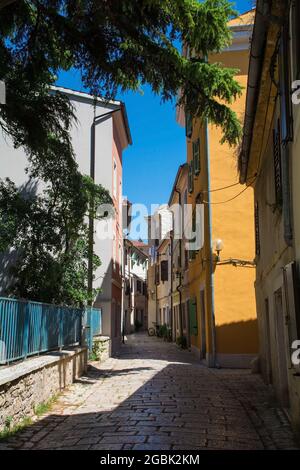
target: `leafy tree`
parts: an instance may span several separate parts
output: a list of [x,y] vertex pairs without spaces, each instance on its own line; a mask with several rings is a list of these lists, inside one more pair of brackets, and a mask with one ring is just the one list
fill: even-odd
[[[24,197],[10,181],[0,184],[0,250],[11,244],[20,252],[20,260],[15,268],[16,280],[13,293],[41,300],[80,303],[85,302],[86,256],[86,229],[84,218],[95,196],[105,203],[109,197],[103,189],[86,180],[79,172],[74,158],[69,129],[75,118],[71,104],[63,94],[50,92],[60,71],[75,68],[81,71],[83,83],[93,95],[114,98],[118,90],[137,90],[147,82],[155,93],[160,94],[163,101],[172,100],[181,92],[179,101],[192,115],[209,120],[222,128],[224,141],[234,146],[238,141],[241,128],[236,116],[227,105],[241,93],[241,88],[234,78],[235,70],[208,63],[204,60],[210,52],[220,51],[231,41],[227,23],[234,12],[228,0],[118,0],[0,0],[0,80],[5,80],[7,92],[7,105],[0,105],[0,126],[5,134],[10,136],[15,146],[24,148],[28,157],[28,172],[30,177],[44,180],[47,189],[38,196]],[[193,53],[184,58],[176,46],[180,41]]]

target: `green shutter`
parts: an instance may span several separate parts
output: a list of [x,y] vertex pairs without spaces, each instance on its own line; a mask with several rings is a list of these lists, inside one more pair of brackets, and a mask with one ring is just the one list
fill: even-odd
[[197,315],[197,309],[196,298],[192,298],[189,302],[189,317],[190,335],[192,335],[197,336],[198,332]]
[[198,138],[197,140],[193,142],[193,155],[194,171],[195,175],[198,175],[200,172],[200,141]]

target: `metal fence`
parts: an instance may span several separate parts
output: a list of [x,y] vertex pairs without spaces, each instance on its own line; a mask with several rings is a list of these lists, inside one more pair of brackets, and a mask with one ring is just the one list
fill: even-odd
[[87,345],[90,352],[92,350],[93,340],[94,337],[102,334],[102,313],[101,309],[92,307],[90,307],[86,309],[85,323],[86,329],[86,337]]
[[81,338],[83,310],[81,309],[47,304],[30,301],[23,301],[15,299],[5,298],[0,298],[0,364],[2,364],[25,358],[32,355],[73,345],[80,344]]

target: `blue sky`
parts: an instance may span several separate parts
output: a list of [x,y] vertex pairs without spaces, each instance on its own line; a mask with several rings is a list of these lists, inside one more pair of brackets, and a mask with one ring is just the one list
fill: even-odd
[[[176,124],[174,103],[161,103],[159,97],[153,95],[148,87],[143,87],[143,94],[129,92],[125,94],[118,95],[117,99],[123,100],[126,104],[133,141],[133,145],[126,150],[123,155],[123,192],[132,203],[145,203],[148,207],[152,204],[162,204],[168,201],[173,182],[179,165],[185,161],[186,155],[185,135],[184,130]],[[80,90],[83,90],[79,73],[69,72],[60,75],[58,85]],[[253,0],[239,0],[235,2],[237,10],[241,12],[249,10],[253,5]]]

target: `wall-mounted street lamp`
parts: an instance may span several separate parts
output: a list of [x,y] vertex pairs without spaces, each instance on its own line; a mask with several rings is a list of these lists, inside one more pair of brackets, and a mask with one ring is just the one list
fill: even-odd
[[217,254],[217,260],[215,261],[219,262],[220,260],[220,253],[223,249],[224,248],[224,244],[222,240],[221,239],[217,239],[214,243],[215,247],[215,250]]
[[[213,255],[213,262],[215,266],[218,265],[232,265],[235,267],[245,267],[252,268],[256,267],[256,265],[255,261],[250,261],[241,259],[231,258],[225,260],[221,260],[220,254],[224,247],[224,243],[222,239],[217,239],[213,242],[212,251],[216,252],[217,253]],[[209,260],[203,259],[202,260],[202,264],[208,261]]]

